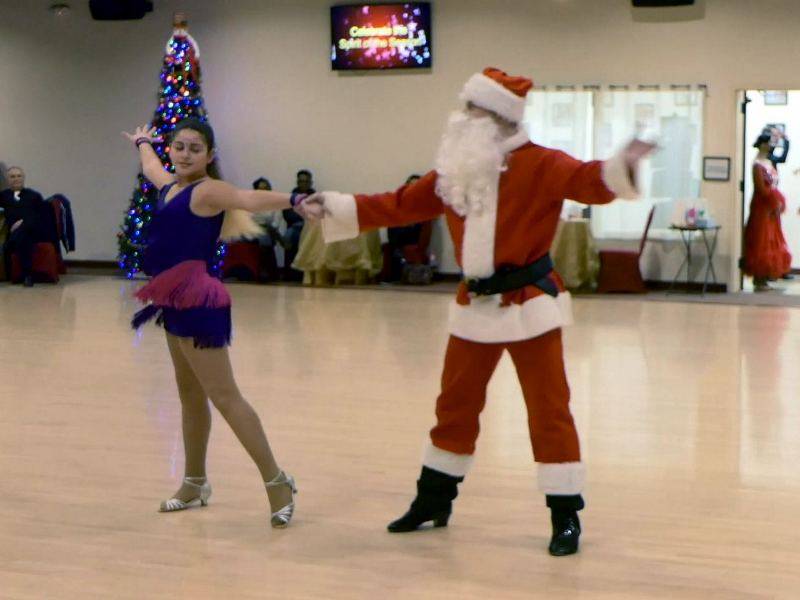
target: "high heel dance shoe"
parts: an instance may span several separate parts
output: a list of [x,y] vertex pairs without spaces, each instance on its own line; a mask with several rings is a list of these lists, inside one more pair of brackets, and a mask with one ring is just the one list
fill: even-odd
[[298,491],[293,477],[281,471],[272,481],[265,482],[265,488],[267,489],[281,485],[288,485],[292,493],[292,500],[286,506],[271,514],[270,522],[272,527],[280,529],[287,528],[293,516],[295,505],[294,496]]
[[199,494],[194,498],[187,502],[177,498],[172,498],[161,503],[159,512],[172,512],[179,511],[198,506],[206,506],[213,490],[205,477],[185,477],[183,483],[197,489]]

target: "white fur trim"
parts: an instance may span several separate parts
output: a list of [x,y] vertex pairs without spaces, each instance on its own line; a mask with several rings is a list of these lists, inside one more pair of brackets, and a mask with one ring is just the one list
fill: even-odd
[[427,467],[447,474],[456,477],[464,477],[468,472],[471,466],[473,459],[473,455],[463,454],[458,454],[438,448],[428,441],[425,447],[423,457],[423,465]]
[[450,306],[449,325],[449,332],[456,337],[480,343],[495,343],[519,341],[536,337],[554,329],[573,324],[571,296],[568,292],[562,292],[555,298],[545,294],[536,297],[520,305],[516,303],[506,307],[500,306],[500,295],[474,298],[469,305],[460,305],[455,302]]
[[519,148],[529,142],[530,138],[527,132],[524,128],[520,128],[516,133],[502,141],[500,145],[501,150],[505,153],[511,152]]
[[525,98],[518,96],[489,77],[481,73],[477,73],[467,81],[460,96],[462,100],[469,101],[482,108],[489,110],[514,123],[521,122],[524,114],[525,106]]
[[[461,256],[462,270],[465,276],[482,278],[491,276],[495,271],[494,260],[496,223],[500,172],[494,176],[489,192],[482,199],[483,208],[479,211],[470,211],[465,218],[464,233]],[[501,142],[500,149],[505,154],[517,149],[529,141],[527,133],[523,128]]]
[[496,173],[490,189],[482,201],[482,210],[470,210],[465,219],[461,258],[462,270],[466,277],[472,277],[483,278],[491,276],[495,271],[494,262],[495,238],[499,181],[500,174]]
[[[630,179],[627,162],[624,157],[624,151],[621,150],[602,163],[602,178],[605,185],[617,198],[634,200],[639,198],[639,192],[636,188],[634,183]],[[637,179],[638,172],[633,174]]]
[[582,493],[585,483],[585,465],[581,462],[568,462],[566,463],[537,463],[538,467],[538,487],[540,491],[547,495],[576,495]]
[[355,198],[353,195],[334,192],[323,192],[324,206],[328,214],[321,221],[324,240],[328,243],[355,238],[359,235],[359,228]]

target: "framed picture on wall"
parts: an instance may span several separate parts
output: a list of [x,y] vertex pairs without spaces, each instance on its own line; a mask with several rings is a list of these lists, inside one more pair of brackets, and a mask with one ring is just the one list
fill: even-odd
[[784,105],[784,106],[788,104],[788,90],[767,90],[763,92],[765,105]]
[[730,180],[731,159],[729,157],[707,156],[703,158],[703,179],[706,181],[719,181],[726,182]]

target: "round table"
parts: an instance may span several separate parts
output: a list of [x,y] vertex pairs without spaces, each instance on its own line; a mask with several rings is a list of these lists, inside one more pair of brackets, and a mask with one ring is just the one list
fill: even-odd
[[560,220],[551,249],[551,256],[556,270],[561,276],[566,287],[570,290],[588,291],[596,288],[599,269],[599,258],[594,239],[591,232],[590,220],[586,219],[576,219],[572,220]]

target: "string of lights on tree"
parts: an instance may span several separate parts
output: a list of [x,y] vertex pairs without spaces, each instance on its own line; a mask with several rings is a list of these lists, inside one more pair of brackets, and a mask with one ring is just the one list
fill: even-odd
[[[184,29],[175,29],[167,45],[160,76],[159,103],[155,111],[151,124],[165,141],[152,145],[168,173],[174,173],[174,166],[170,159],[167,141],[170,133],[181,120],[191,117],[204,121],[208,120],[201,93],[199,59],[199,50],[195,41]],[[118,265],[129,279],[142,269],[143,250],[146,246],[148,227],[157,204],[158,192],[140,171],[137,178],[137,184],[118,234]],[[216,250],[216,259],[211,271],[219,275],[225,253],[225,245],[220,243]]]

